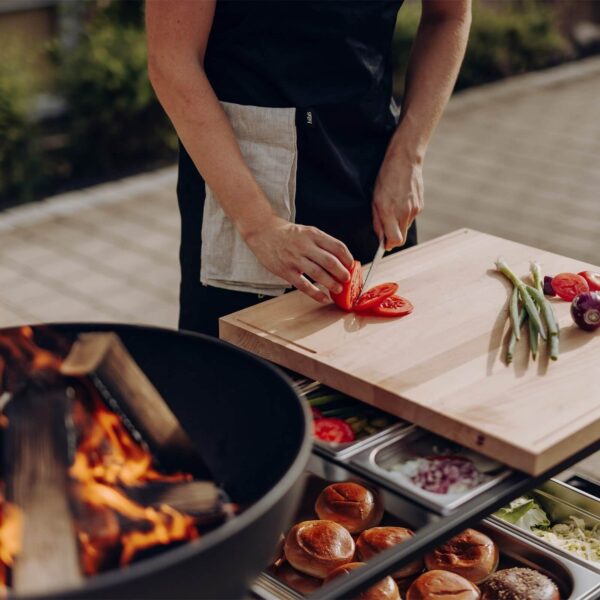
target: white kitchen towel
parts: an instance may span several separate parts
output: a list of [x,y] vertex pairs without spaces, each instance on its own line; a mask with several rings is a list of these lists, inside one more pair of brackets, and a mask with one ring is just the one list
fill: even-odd
[[[230,120],[242,154],[251,171],[273,207],[277,215],[291,222],[295,220],[295,204],[297,157],[295,117],[295,108],[277,108],[248,106],[222,102],[223,107]],[[209,186],[207,184],[202,228],[201,272],[200,283],[220,288],[266,295],[280,295],[291,286],[284,280],[274,275],[261,265],[225,214]]]

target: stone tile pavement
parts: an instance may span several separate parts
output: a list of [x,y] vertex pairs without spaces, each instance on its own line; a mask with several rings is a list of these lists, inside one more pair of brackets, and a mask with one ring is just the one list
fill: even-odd
[[[519,77],[455,95],[432,142],[425,169],[426,209],[420,220],[420,236],[423,241],[461,227],[470,227],[599,264],[600,249],[600,57]],[[29,322],[56,321],[125,321],[175,327],[177,318],[179,220],[175,197],[176,169],[169,168],[71,193],[0,213],[0,327]],[[600,480],[600,461],[593,460],[588,468]]]

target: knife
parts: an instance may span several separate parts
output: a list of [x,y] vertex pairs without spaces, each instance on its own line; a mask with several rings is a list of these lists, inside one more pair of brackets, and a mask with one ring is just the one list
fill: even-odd
[[360,299],[364,292],[366,292],[368,288],[368,284],[372,276],[375,271],[378,264],[382,258],[384,254],[385,250],[384,238],[381,238],[380,242],[365,278],[358,298]]

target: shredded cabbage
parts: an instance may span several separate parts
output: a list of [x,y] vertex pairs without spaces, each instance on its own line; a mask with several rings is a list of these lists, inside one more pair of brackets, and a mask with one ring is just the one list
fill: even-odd
[[595,563],[600,563],[600,524],[593,527],[587,527],[583,519],[571,515],[566,522],[558,523],[552,525],[545,512],[533,498],[526,496],[522,496],[512,501],[508,506],[501,509],[495,513],[497,517],[529,531],[554,546],[571,553],[585,560]]
[[537,529],[532,532],[555,546],[572,553],[585,560],[596,563],[600,563],[600,527],[597,525],[590,528],[586,527],[584,520],[571,515],[567,522],[556,524],[547,529]]
[[533,498],[527,496],[523,496],[514,500],[506,507],[504,507],[495,513],[497,517],[524,529],[530,531],[537,527],[550,527],[550,521],[545,512]]

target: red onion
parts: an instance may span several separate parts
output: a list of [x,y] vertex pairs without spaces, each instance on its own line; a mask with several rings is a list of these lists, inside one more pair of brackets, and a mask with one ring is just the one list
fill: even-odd
[[574,321],[581,329],[588,331],[594,331],[600,327],[600,292],[584,292],[574,298],[571,305],[571,314]]

